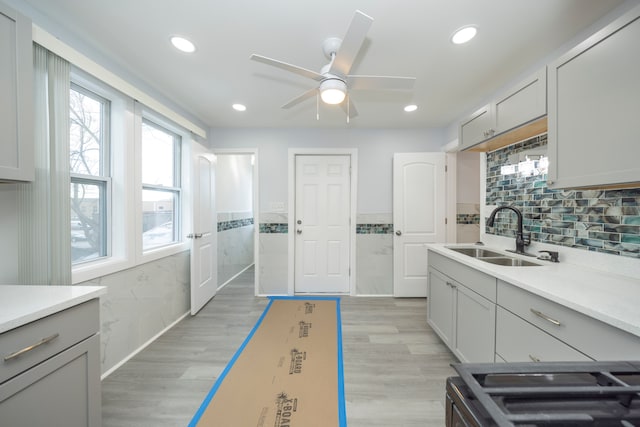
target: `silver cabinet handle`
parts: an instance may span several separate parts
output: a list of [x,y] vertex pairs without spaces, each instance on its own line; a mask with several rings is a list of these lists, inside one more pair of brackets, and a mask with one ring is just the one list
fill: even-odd
[[190,239],[197,239],[202,237],[204,235],[201,233],[197,233],[195,234],[191,233],[186,236],[186,237]]
[[548,316],[541,312],[530,307],[530,311],[537,316],[557,326],[561,326],[561,322]]
[[402,234],[403,233],[399,230],[398,230],[394,233],[398,236],[401,236]]
[[530,354],[529,353],[529,358],[534,362],[539,362],[542,361],[538,358]]
[[59,333],[55,333],[48,337],[42,339],[36,343],[15,352],[8,355],[3,358],[5,362],[18,357],[39,347],[50,342],[59,337]]

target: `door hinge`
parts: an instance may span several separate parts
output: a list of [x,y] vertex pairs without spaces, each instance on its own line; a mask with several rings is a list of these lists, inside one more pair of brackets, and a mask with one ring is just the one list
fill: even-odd
[[448,223],[448,218],[445,218],[445,225],[449,224]]
[[445,172],[448,172],[448,167],[449,166],[445,165]]

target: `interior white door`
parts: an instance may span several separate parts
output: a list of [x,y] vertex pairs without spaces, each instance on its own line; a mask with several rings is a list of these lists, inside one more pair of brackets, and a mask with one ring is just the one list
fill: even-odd
[[199,154],[194,157],[193,178],[193,232],[188,237],[192,238],[191,257],[191,314],[195,315],[215,294],[217,289],[217,222],[215,206],[215,163],[212,155]]
[[393,209],[394,231],[394,297],[427,297],[427,252],[426,243],[444,242],[446,238],[446,188],[445,173],[446,157],[445,153],[395,153],[393,163]]
[[350,240],[349,236],[350,220],[350,155],[297,155],[295,163],[295,230],[290,230],[295,233],[295,262],[294,289],[296,293],[348,293],[350,280]]

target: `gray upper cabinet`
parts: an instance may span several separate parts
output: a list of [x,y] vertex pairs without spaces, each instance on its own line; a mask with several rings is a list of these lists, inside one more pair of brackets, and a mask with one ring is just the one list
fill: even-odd
[[490,129],[494,131],[494,122],[491,104],[487,104],[467,117],[461,122],[459,132],[459,144],[461,149],[469,148],[489,138]]
[[34,176],[33,130],[32,67],[33,62],[32,53],[32,34],[31,21],[11,8],[0,2],[0,75],[0,127],[2,131],[0,135],[0,181],[34,181]]
[[640,5],[636,7],[549,65],[549,84],[548,149],[550,164],[548,183],[550,187],[561,188],[601,186],[610,185],[617,186],[640,181],[640,134],[638,123],[640,116]]
[[490,140],[529,123],[546,115],[547,109],[546,95],[547,91],[546,66],[545,67],[495,98],[492,102],[479,109],[462,121],[459,128],[459,145],[461,149],[471,148],[485,141]]

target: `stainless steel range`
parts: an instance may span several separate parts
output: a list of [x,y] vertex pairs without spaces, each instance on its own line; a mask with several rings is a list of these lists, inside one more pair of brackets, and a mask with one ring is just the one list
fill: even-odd
[[550,362],[542,363],[458,364],[452,365],[460,376],[448,378],[446,391],[447,395],[446,426],[471,426],[475,427],[494,426],[596,426],[600,427],[619,426],[629,427],[640,426],[640,362],[623,362]]

